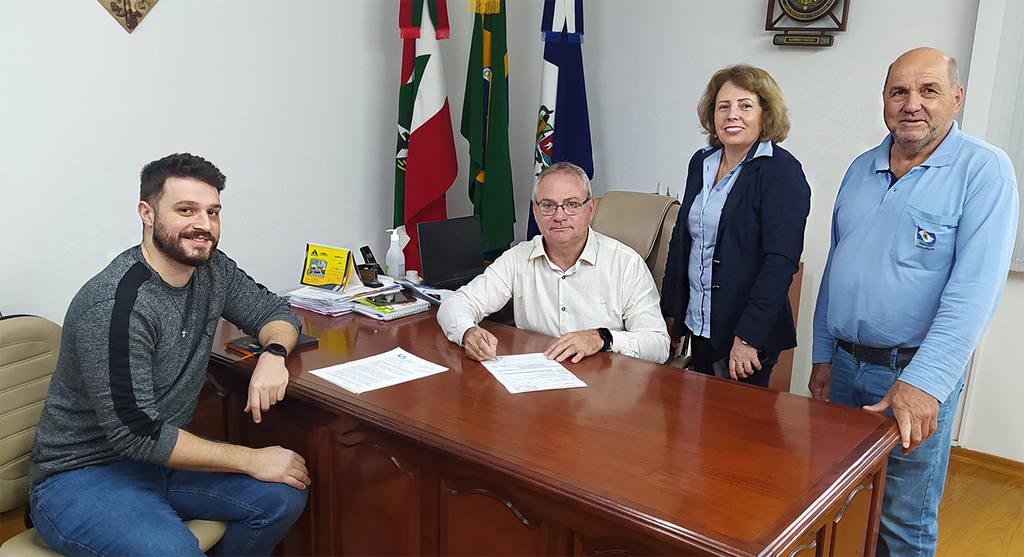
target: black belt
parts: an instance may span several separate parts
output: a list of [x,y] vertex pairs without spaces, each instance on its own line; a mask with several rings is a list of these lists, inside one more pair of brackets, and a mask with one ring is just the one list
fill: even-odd
[[859,361],[876,365],[887,366],[891,365],[893,351],[896,351],[896,367],[901,368],[906,367],[911,361],[918,349],[917,347],[911,348],[876,348],[859,345],[837,338],[838,346],[851,355]]

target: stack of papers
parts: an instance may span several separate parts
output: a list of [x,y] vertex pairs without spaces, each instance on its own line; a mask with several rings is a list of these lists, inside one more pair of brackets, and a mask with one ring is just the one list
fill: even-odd
[[289,302],[293,306],[329,316],[339,316],[353,311],[355,300],[381,294],[397,292],[402,289],[402,285],[387,277],[380,277],[383,286],[374,288],[363,286],[352,287],[342,292],[337,292],[324,288],[309,286],[303,287],[289,293]]
[[289,293],[289,303],[293,306],[329,316],[341,315],[352,311],[352,306],[354,302],[347,300],[345,294],[314,287],[307,286]]

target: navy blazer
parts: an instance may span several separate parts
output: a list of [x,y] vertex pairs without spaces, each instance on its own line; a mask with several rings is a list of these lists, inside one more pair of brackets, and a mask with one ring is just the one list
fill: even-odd
[[[810,201],[810,190],[800,164],[790,153],[773,143],[773,156],[754,158],[744,163],[723,208],[713,257],[710,330],[714,362],[727,357],[731,350],[734,335],[771,356],[796,346],[796,330],[788,295],[793,275],[798,271]],[[675,319],[672,333],[680,335],[690,332],[684,323],[689,297],[688,263],[692,240],[688,230],[688,216],[695,198],[703,186],[703,162],[715,150],[697,151],[689,163],[686,188],[670,244],[662,292],[662,313]]]

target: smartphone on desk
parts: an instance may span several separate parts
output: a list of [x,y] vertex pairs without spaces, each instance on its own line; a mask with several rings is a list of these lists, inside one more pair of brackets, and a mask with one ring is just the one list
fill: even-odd
[[[246,336],[228,341],[224,344],[229,348],[242,353],[250,357],[260,352],[263,347],[255,337]],[[309,346],[318,345],[319,339],[301,332],[292,351]]]
[[381,306],[395,305],[414,301],[415,299],[402,292],[393,292],[369,297],[367,300],[376,305]]
[[[729,356],[713,363],[713,370],[716,377],[732,380],[729,370]],[[767,355],[761,350],[757,351],[758,358],[762,368],[768,359]]]
[[377,262],[369,246],[363,246],[360,248],[360,252],[364,260],[364,263],[367,265],[373,266],[375,272],[379,275],[385,275],[384,271]]

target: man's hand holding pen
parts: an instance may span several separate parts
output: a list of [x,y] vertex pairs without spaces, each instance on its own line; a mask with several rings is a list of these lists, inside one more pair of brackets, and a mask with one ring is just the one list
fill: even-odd
[[468,329],[463,337],[463,345],[468,356],[473,360],[480,361],[495,359],[498,342],[497,338],[490,332],[480,327],[474,321],[474,328]]

